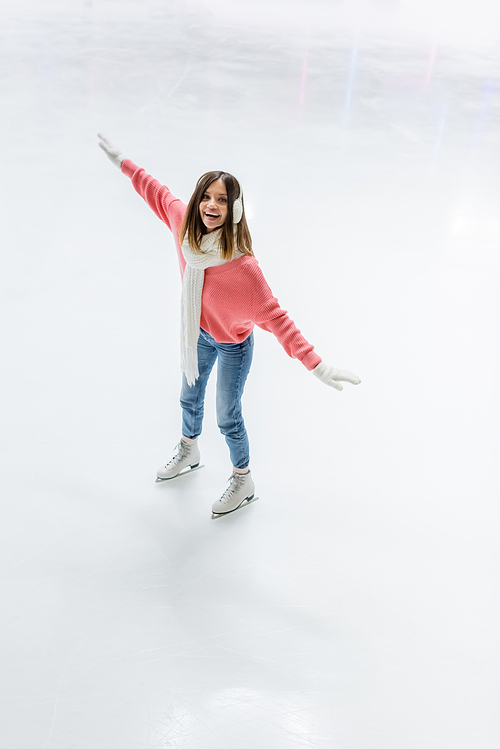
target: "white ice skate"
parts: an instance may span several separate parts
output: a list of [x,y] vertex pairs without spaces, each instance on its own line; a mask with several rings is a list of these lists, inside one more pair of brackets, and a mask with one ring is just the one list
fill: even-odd
[[256,501],[255,492],[255,487],[249,471],[245,474],[233,473],[229,480],[229,485],[221,497],[212,506],[212,519],[226,515],[237,510],[251,502]]
[[176,478],[203,467],[200,464],[200,453],[197,442],[189,444],[181,440],[176,447],[176,452],[171,460],[164,466],[158,469],[156,481],[160,482]]

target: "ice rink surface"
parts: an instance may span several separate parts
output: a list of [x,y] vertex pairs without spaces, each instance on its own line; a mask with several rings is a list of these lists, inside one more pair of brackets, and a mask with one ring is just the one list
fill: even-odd
[[[498,543],[500,192],[500,37],[498,3],[375,1],[208,2],[165,0],[3,0],[1,14],[2,278],[1,674],[2,747],[15,749],[498,749],[499,648]],[[322,385],[269,334],[256,328],[256,351],[244,401],[258,501],[227,518],[210,520],[210,505],[223,491],[231,469],[227,448],[216,426],[213,382],[207,397],[201,471],[169,484],[155,484],[155,473],[179,439],[179,272],[171,235],[96,145],[101,130],[129,157],[187,202],[198,176],[211,168],[231,171],[242,181],[256,256],[274,293],[325,362],[357,372],[363,383],[339,393]]]

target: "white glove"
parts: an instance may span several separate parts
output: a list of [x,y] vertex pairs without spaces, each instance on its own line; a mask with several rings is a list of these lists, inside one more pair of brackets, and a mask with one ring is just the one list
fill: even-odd
[[100,139],[98,144],[106,154],[111,161],[121,170],[121,165],[124,159],[123,155],[102,133],[98,133],[98,138]]
[[324,362],[321,362],[311,371],[321,382],[342,392],[343,386],[337,382],[340,381],[344,381],[356,385],[360,383],[361,381],[359,377],[350,371],[336,368],[325,364]]

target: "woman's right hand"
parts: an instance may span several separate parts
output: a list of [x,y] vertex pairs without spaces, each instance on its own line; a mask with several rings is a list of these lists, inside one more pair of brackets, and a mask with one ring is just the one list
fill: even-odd
[[98,133],[99,142],[98,144],[112,162],[114,164],[121,170],[121,165],[124,159],[123,155],[102,133]]

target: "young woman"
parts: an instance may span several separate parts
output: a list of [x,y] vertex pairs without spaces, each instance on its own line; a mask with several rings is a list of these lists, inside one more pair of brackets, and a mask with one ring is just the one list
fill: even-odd
[[220,171],[209,172],[200,178],[187,206],[171,194],[169,190],[128,159],[100,133],[99,145],[115,165],[130,178],[135,189],[173,233],[182,279],[181,352],[182,386],[180,400],[182,411],[182,435],[173,458],[157,472],[157,481],[172,479],[197,467],[200,461],[198,442],[202,429],[206,385],[214,363],[218,359],[216,404],[218,425],[229,448],[233,469],[228,487],[212,507],[214,516],[231,513],[253,498],[255,490],[249,467],[249,442],[242,414],[241,399],[253,356],[253,330],[254,324],[274,334],[289,356],[297,359],[326,385],[342,391],[341,381],[359,385],[360,380],[354,373],[325,365],[274,297],[253,254],[240,185],[233,175]]

